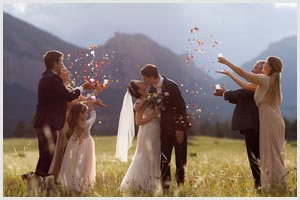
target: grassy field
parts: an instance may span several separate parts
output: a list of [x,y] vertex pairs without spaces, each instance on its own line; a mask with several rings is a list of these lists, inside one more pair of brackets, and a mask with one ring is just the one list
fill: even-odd
[[[186,169],[186,182],[184,186],[179,189],[176,186],[174,175],[175,167],[174,156],[172,159],[171,169],[172,175],[172,186],[168,194],[163,196],[198,197],[260,197],[260,195],[253,187],[253,182],[251,172],[247,158],[245,145],[243,140],[237,140],[202,137],[189,137],[188,142],[188,159]],[[21,175],[30,171],[34,171],[38,158],[37,139],[4,139],[3,144],[3,174],[4,184],[3,193],[4,197],[19,196],[26,196],[26,183],[21,179]],[[97,170],[96,185],[92,193],[84,194],[88,196],[123,196],[118,191],[118,187],[130,163],[122,163],[114,157],[115,151],[116,137],[100,137],[94,137],[96,148],[96,165]],[[288,183],[289,191],[282,196],[291,196],[295,197],[297,194],[297,185],[296,142],[288,142],[286,145],[286,166],[288,174]],[[131,158],[135,150],[136,140],[129,152]]]

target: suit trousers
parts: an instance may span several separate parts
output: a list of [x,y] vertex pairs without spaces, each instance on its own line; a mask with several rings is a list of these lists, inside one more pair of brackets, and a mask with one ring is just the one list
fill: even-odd
[[161,168],[162,184],[165,189],[169,188],[171,179],[171,175],[170,166],[172,152],[173,146],[175,149],[176,173],[175,174],[177,185],[183,184],[184,183],[185,173],[184,167],[185,167],[187,160],[187,135],[185,131],[184,134],[184,139],[183,143],[179,144],[177,141],[175,134],[176,130],[171,130],[167,128],[162,127],[161,134]]
[[48,173],[51,163],[54,153],[57,137],[57,130],[52,130],[48,127],[47,126],[44,128],[36,128],[35,131],[37,135],[38,139],[39,155],[39,157],[35,172],[36,172],[37,175],[44,176],[48,175]]
[[254,180],[255,187],[257,188],[261,186],[260,175],[259,158],[260,160],[259,145],[259,132],[254,130],[250,130],[241,130],[240,133],[245,135],[245,140],[247,151],[248,158],[250,165],[250,166]]

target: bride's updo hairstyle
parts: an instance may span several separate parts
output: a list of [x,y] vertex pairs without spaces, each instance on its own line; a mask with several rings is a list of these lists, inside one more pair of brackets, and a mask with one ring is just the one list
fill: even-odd
[[139,87],[135,84],[135,80],[133,80],[129,83],[128,87],[128,91],[130,94],[132,96],[138,99],[141,98],[142,95],[139,91]]

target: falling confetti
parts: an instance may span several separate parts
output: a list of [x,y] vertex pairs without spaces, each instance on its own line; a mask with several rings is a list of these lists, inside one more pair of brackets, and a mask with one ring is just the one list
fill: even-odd
[[198,45],[203,45],[205,43],[203,41],[198,39],[197,41]]
[[192,27],[194,28],[190,29],[191,33],[198,32],[199,32],[199,28],[197,27]]
[[95,51],[94,50],[90,52],[93,57],[95,57]]
[[[97,45],[92,44],[88,46],[88,50],[84,49],[79,49],[77,54],[72,55],[68,52],[66,55],[65,65],[68,67],[71,72],[70,83],[73,88],[81,84],[86,80],[90,81],[97,80],[102,82],[105,78],[109,77],[110,83],[117,83],[117,81],[114,81],[110,76],[106,76],[107,71],[108,67],[114,65],[114,58],[113,54],[117,53],[113,49],[112,51],[101,54],[98,52],[96,53],[97,49]],[[118,68],[115,72],[119,72]]]

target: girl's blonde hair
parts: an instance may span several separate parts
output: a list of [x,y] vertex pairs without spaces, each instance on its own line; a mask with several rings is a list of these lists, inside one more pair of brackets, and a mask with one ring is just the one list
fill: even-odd
[[269,56],[266,61],[271,68],[271,71],[268,76],[270,76],[271,80],[270,81],[270,85],[268,90],[265,96],[265,100],[273,104],[280,105],[282,101],[281,83],[280,78],[281,80],[281,73],[283,68],[283,64],[280,58],[273,56]]

